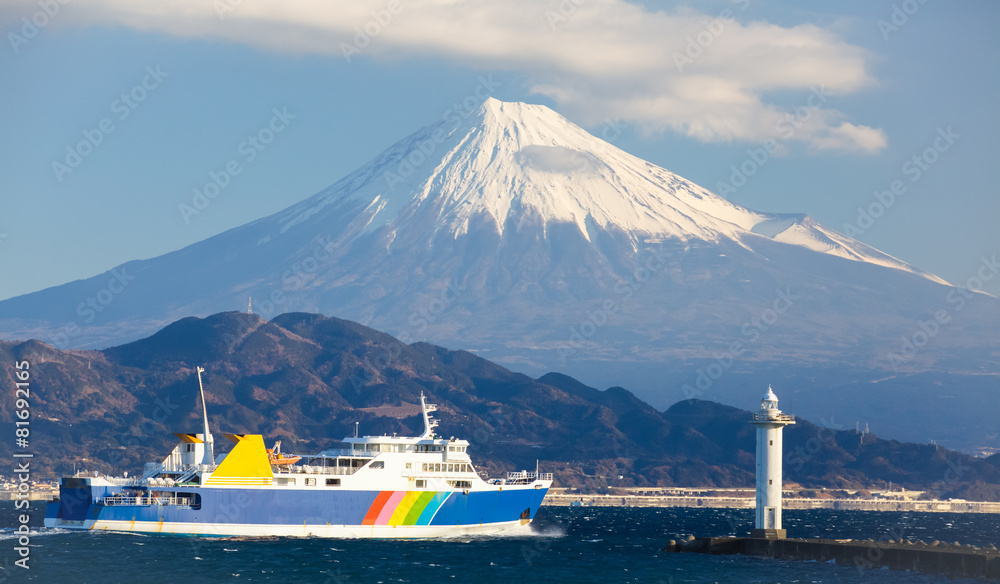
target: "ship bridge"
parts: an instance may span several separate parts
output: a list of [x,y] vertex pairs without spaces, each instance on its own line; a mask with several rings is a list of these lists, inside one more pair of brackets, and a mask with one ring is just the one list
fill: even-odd
[[470,443],[466,440],[451,438],[446,439],[436,435],[434,431],[439,422],[430,414],[438,409],[436,404],[429,404],[421,391],[421,408],[424,424],[424,431],[420,437],[403,437],[392,435],[352,437],[346,438],[342,441],[348,445],[348,449],[336,451],[324,451],[321,455],[335,452],[340,455],[371,456],[381,453],[443,453],[446,458],[467,459],[467,450]]
[[415,437],[380,435],[382,436],[356,436],[343,439],[346,448],[323,450],[314,460],[321,458],[338,458],[337,466],[348,466],[347,460],[353,459],[366,462],[355,465],[364,466],[368,460],[385,455],[401,454],[410,455],[406,458],[413,462],[419,462],[422,468],[437,464],[434,468],[440,468],[440,464],[451,465],[444,467],[452,469],[461,468],[463,472],[474,472],[468,453],[469,441],[461,439],[440,437],[433,433],[439,422],[430,415],[438,408],[435,404],[428,404],[424,395],[421,392],[421,409],[424,421],[424,432],[419,436]]

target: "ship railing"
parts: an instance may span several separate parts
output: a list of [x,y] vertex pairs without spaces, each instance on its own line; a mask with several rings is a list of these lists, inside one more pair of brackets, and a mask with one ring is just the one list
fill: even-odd
[[553,473],[540,473],[525,471],[517,471],[515,472],[508,472],[507,477],[491,479],[488,482],[495,485],[509,485],[530,484],[536,481],[553,481]]
[[319,457],[334,458],[339,456],[344,457],[371,457],[373,453],[369,451],[367,452],[363,449],[328,449],[319,453]]
[[176,461],[170,461],[166,463],[148,462],[144,464],[144,476],[154,476],[161,473],[179,473],[187,471],[197,467],[204,467],[204,465],[198,464],[182,464]]
[[104,479],[109,483],[116,486],[135,486],[144,485],[145,483],[142,477],[131,477],[127,478],[121,477],[115,477],[105,476]]
[[405,469],[400,472],[402,477],[411,478],[409,477],[424,478],[441,478],[443,477],[461,479],[467,479],[478,475],[485,480],[489,477],[483,473],[479,473],[471,471],[427,471],[411,469]]
[[150,506],[154,505],[163,506],[191,506],[192,497],[182,496],[172,496],[172,497],[148,495],[143,496],[112,495],[97,499],[97,503],[107,506]]
[[165,464],[153,462],[147,462],[144,467],[143,478],[153,478],[164,473],[176,474],[193,473],[212,470],[214,466],[198,464]]
[[186,466],[187,471],[174,479],[175,484],[182,484],[190,482],[193,479],[200,473],[204,473],[214,471],[214,466],[199,464]]
[[345,476],[354,474],[363,467],[330,467],[303,465],[282,465],[272,467],[274,474],[300,474],[339,475]]

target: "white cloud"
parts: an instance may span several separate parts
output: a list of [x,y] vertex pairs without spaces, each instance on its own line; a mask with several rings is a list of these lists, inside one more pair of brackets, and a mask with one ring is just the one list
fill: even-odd
[[[450,60],[476,67],[520,71],[528,77],[534,91],[557,101],[562,112],[582,123],[599,123],[609,118],[633,122],[648,131],[676,131],[702,141],[760,142],[781,135],[780,124],[820,86],[832,95],[852,93],[874,83],[866,68],[869,57],[862,49],[842,41],[834,33],[810,24],[788,27],[747,20],[734,3],[735,20],[683,9],[673,12],[652,12],[623,0],[414,0],[282,0],[96,0],[64,9],[54,25],[116,24],[185,37],[217,38],[277,51],[348,56],[354,64],[367,57],[401,59],[417,54]],[[880,150],[887,143],[883,130],[850,123],[829,98],[786,138],[814,149],[868,153]],[[14,23],[37,10],[37,2],[16,0],[0,7],[0,19]],[[802,101],[789,107],[768,103],[768,95],[802,95]]]
[[886,147],[887,141],[884,131],[865,126],[855,125],[847,122],[843,122],[835,127],[827,128],[828,132],[826,136],[817,136],[814,142],[815,147],[823,149],[856,150],[875,153]]

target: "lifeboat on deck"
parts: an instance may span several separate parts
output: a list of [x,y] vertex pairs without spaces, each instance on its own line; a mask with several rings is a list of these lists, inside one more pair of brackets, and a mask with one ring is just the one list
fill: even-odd
[[269,449],[266,449],[270,464],[276,466],[292,465],[299,461],[301,457],[299,456],[284,456],[281,452],[281,441],[277,440],[273,448]]

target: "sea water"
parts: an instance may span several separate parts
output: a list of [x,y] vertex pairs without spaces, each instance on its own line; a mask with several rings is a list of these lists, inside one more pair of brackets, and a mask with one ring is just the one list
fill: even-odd
[[[552,583],[780,583],[927,583],[945,581],[944,577],[812,562],[789,562],[763,558],[660,552],[667,541],[693,534],[699,536],[747,535],[752,526],[753,510],[604,507],[542,507],[534,523],[535,534],[529,537],[461,537],[427,540],[342,540],[311,538],[201,538],[118,533],[74,532],[33,527],[27,569],[15,566],[17,537],[12,528],[18,520],[12,502],[0,503],[0,582],[103,583],[293,582],[338,584],[351,583],[531,582]],[[979,545],[1000,544],[1000,515],[983,514],[919,513],[815,510],[801,511],[785,510],[782,518],[790,536],[886,540],[905,538]],[[40,504],[35,502],[31,526],[41,524]]]

